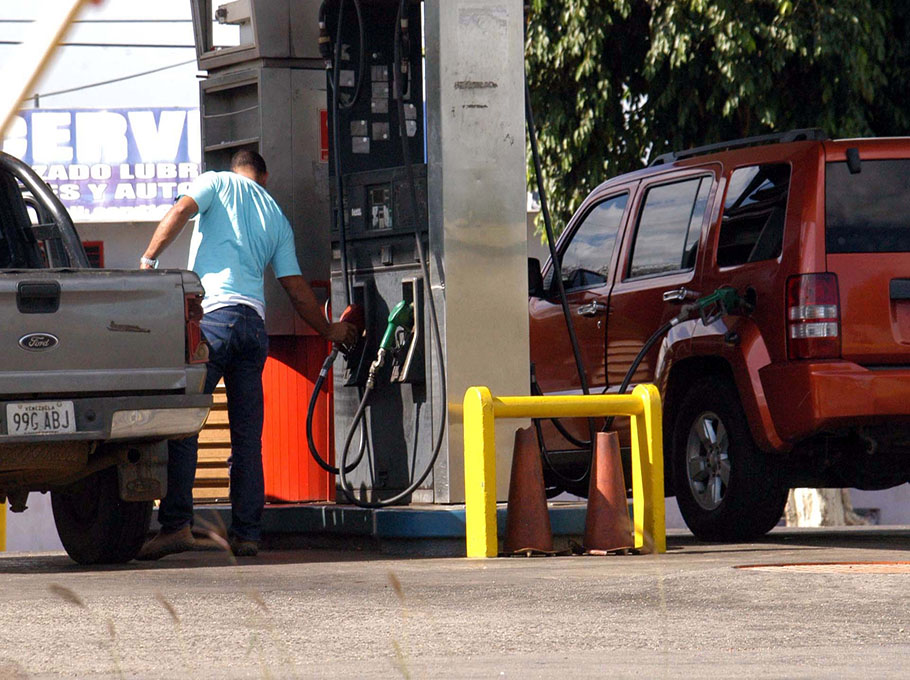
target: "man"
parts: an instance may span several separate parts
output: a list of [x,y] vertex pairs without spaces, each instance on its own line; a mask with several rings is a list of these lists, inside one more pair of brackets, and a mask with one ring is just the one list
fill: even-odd
[[[263,397],[261,377],[268,350],[264,321],[263,273],[269,264],[299,313],[307,323],[329,341],[353,345],[355,328],[347,323],[329,323],[298,265],[290,223],[265,189],[268,176],[265,160],[257,153],[243,150],[233,155],[230,172],[206,172],[199,176],[159,223],[140,262],[141,269],[155,268],[159,256],[194,215],[200,214],[192,236],[188,266],[200,276],[205,290],[201,328],[210,350],[205,391],[210,394],[223,376],[226,388],[231,437],[230,486],[232,513],[229,541],[235,556],[255,556],[258,552],[264,496],[261,439],[263,420]],[[193,514],[192,490],[197,460],[198,437],[169,442],[168,491],[159,508],[161,531],[144,545],[137,558],[151,560],[195,547],[191,529]]]

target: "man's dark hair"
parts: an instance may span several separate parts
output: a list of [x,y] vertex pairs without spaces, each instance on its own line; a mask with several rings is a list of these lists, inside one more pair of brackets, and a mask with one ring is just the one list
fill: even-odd
[[258,152],[247,150],[242,150],[237,152],[232,156],[230,170],[234,171],[242,167],[248,167],[254,170],[257,175],[262,176],[267,173],[267,166],[262,156]]

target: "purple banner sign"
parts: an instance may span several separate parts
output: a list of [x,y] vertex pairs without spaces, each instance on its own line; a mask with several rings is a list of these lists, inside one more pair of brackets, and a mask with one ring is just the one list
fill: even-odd
[[3,143],[3,150],[24,160],[49,184],[70,212],[75,222],[122,222],[155,221],[161,218],[177,197],[199,173],[201,147],[198,109],[178,108],[153,108],[149,109],[61,110],[30,110],[20,112]]

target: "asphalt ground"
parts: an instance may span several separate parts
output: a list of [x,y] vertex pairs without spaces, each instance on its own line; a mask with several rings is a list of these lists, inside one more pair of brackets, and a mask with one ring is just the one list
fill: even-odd
[[[61,553],[13,554],[0,557],[0,678],[589,678],[907,678],[910,671],[910,527],[776,530],[760,543],[729,545],[702,544],[683,531],[670,532],[668,554],[636,556],[468,559],[393,558],[358,551],[266,551],[235,563],[219,551],[196,552],[112,568],[81,568]],[[748,565],[856,562],[860,565],[741,569]]]

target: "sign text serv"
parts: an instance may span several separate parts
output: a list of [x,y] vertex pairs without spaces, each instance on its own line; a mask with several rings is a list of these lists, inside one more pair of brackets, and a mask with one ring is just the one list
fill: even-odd
[[23,110],[15,120],[3,145],[3,150],[24,160],[46,181],[60,198],[76,222],[103,221],[158,221],[199,172],[201,148],[198,108],[155,108],[150,109],[60,110]]

